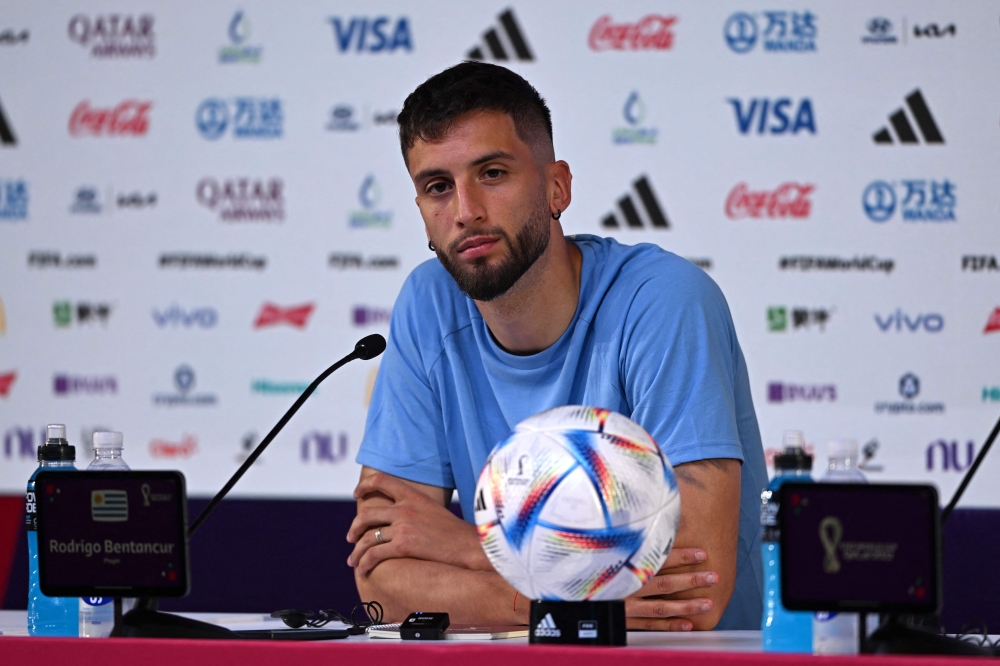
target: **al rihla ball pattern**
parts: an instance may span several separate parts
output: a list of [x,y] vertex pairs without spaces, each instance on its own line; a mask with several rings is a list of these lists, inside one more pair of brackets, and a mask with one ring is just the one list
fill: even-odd
[[476,488],[475,517],[481,543],[492,565],[517,591],[532,599],[576,601],[621,599],[637,591],[660,569],[672,545],[680,515],[680,498],[672,468],[655,441],[640,426],[620,414],[593,407],[567,406],[549,410],[523,421],[491,451]]

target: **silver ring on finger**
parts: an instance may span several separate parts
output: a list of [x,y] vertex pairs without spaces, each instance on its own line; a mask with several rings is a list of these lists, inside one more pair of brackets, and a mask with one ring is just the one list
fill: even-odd
[[385,544],[388,542],[383,539],[381,532],[381,527],[379,527],[375,532],[375,537],[379,544]]

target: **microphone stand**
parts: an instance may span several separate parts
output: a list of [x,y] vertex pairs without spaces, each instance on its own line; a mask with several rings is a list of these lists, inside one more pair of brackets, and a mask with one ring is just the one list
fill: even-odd
[[[237,634],[220,626],[158,611],[156,598],[139,598],[134,608],[117,621],[112,632],[111,636],[173,638],[207,638],[240,639]],[[187,533],[188,541],[197,530],[316,389],[328,376],[344,365],[356,359],[369,360],[381,354],[387,345],[382,335],[374,334],[361,339],[356,345],[354,351],[335,363],[318,376],[297,399],[234,474],[189,527]]]

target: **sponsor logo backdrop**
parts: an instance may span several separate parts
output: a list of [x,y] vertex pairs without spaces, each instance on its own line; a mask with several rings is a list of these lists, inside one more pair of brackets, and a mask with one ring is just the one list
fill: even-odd
[[[125,457],[134,468],[180,468],[196,496],[214,493],[313,377],[371,332],[387,334],[391,308],[406,274],[430,255],[396,139],[393,120],[406,94],[429,75],[468,57],[496,62],[521,71],[547,97],[553,111],[557,154],[573,168],[576,197],[563,218],[567,232],[611,235],[626,243],[654,242],[709,271],[729,300],[749,368],[765,448],[773,455],[785,428],[804,429],[821,473],[829,438],[856,438],[871,479],[932,481],[949,498],[1000,408],[1000,89],[992,84],[1000,51],[1000,12],[995,3],[865,2],[500,2],[299,2],[199,3],[187,0],[132,8],[81,2],[14,3],[0,20],[0,493],[22,493],[46,422],[65,422],[84,465],[91,431],[111,427],[125,432]],[[349,498],[359,471],[354,463],[378,363],[355,362],[327,381],[236,489],[237,496]],[[1000,473],[1000,457],[993,456],[969,491],[968,504],[1000,507],[1000,493],[986,481]]]

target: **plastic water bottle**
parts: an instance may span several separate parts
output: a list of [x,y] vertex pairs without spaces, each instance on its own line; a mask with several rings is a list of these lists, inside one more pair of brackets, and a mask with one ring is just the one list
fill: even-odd
[[43,470],[75,470],[75,448],[67,443],[65,425],[53,424],[46,427],[46,442],[38,448],[39,466],[29,479],[26,497],[26,523],[29,553],[29,585],[27,621],[29,634],[33,636],[78,636],[78,602],[76,597],[47,597],[40,591],[35,483],[36,475]]
[[803,433],[799,431],[786,431],[783,436],[783,452],[774,457],[775,476],[761,495],[762,559],[764,570],[764,609],[761,626],[763,652],[785,652],[808,653],[813,650],[813,614],[807,611],[795,612],[786,610],[781,603],[780,528],[777,520],[779,504],[775,493],[786,481],[810,482],[813,457],[805,452]]
[[[108,637],[114,627],[114,600],[110,597],[85,597],[79,599],[79,637]],[[126,471],[130,469],[122,458],[123,436],[121,432],[98,431],[93,433],[92,440],[95,458],[87,467],[87,471]]]
[[[859,647],[859,616],[855,613],[816,612],[813,621],[813,653],[819,655],[834,655],[857,654]],[[857,440],[833,440],[828,443],[829,464],[821,482],[828,483],[867,483],[867,478],[857,467],[859,456],[859,448]]]

